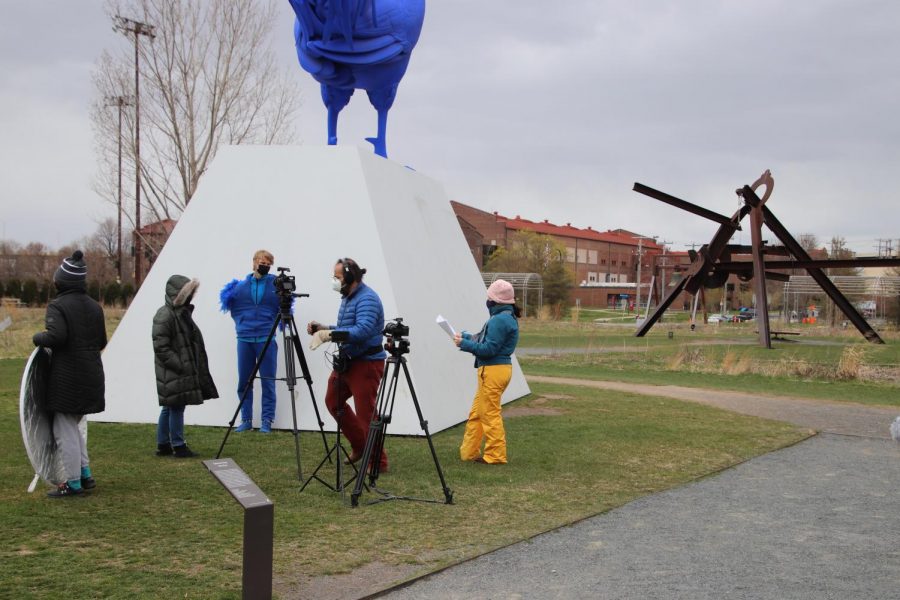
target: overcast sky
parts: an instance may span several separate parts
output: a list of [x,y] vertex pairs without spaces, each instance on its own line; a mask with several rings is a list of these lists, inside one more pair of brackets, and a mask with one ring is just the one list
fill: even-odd
[[[442,182],[452,199],[500,214],[598,229],[624,228],[669,241],[675,250],[710,241],[717,225],[630,191],[637,181],[730,216],[739,205],[734,190],[771,168],[776,184],[768,205],[793,234],[812,233],[823,242],[842,235],[859,254],[875,254],[876,239],[900,239],[900,19],[900,2],[863,0],[641,1],[428,0],[424,29],[389,118],[388,153],[394,159]],[[90,189],[95,167],[89,110],[92,94],[90,74],[101,51],[129,43],[113,30],[98,0],[0,1],[0,238],[59,246],[94,232],[96,223],[116,213]],[[325,114],[315,82],[295,62],[291,9],[285,0],[280,5],[284,19],[272,42],[285,67],[295,74],[304,94],[296,125],[299,144],[325,144]],[[359,92],[341,116],[340,143],[368,146],[362,139],[375,133],[375,112]],[[749,233],[738,234],[736,240],[749,244]]]

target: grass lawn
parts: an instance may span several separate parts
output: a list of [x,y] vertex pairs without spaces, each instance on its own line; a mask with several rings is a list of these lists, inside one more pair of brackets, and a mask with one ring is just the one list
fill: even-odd
[[[494,467],[458,461],[459,426],[433,436],[436,448],[455,501],[455,505],[391,502],[352,509],[316,482],[299,494],[291,434],[234,434],[225,449],[275,503],[275,593],[293,592],[304,578],[347,572],[367,563],[412,567],[407,573],[429,571],[623,504],[637,497],[671,487],[803,439],[808,433],[787,425],[673,400],[572,387],[536,384],[531,395],[506,407],[510,465]],[[240,598],[241,510],[198,460],[155,458],[154,425],[90,424],[89,446],[98,487],[88,497],[56,500],[24,492],[32,476],[18,427],[18,388],[24,359],[0,360],[0,475],[5,483],[0,494],[0,596],[14,599],[65,596],[107,598]],[[391,472],[382,475],[378,485],[393,492],[441,499],[440,485],[424,439],[390,438]],[[220,427],[187,427],[188,442],[206,458],[213,456],[225,431]],[[319,436],[302,433],[304,471],[311,470],[323,454]]]
[[642,338],[634,337],[633,330],[570,323],[527,321],[522,326],[520,348],[547,349],[546,355],[520,354],[519,359],[524,370],[530,374],[734,390],[868,404],[900,406],[900,344],[895,333],[882,334],[886,344],[870,344],[855,332],[840,331],[835,335],[822,335],[823,330],[811,329],[804,332],[801,341],[774,341],[772,349],[761,348],[750,324],[727,324],[703,327],[694,332],[683,326],[658,327]]

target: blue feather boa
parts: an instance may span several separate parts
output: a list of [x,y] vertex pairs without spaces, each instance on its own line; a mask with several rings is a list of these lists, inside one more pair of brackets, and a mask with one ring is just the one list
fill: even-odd
[[234,279],[225,285],[220,292],[219,296],[220,308],[223,313],[226,313],[230,311],[232,301],[235,294],[237,285],[242,281],[238,279]]

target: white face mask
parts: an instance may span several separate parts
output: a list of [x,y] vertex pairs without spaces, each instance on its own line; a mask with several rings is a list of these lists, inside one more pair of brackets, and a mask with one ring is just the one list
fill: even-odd
[[341,280],[336,277],[332,277],[332,289],[337,292],[340,292],[343,285]]

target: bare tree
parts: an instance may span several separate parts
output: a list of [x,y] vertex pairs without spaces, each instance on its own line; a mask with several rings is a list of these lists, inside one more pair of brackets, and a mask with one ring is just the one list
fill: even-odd
[[99,223],[93,235],[84,238],[76,245],[85,253],[85,257],[89,267],[90,277],[105,283],[117,279],[118,238],[117,221],[111,217]]
[[95,233],[86,240],[86,245],[90,245],[92,251],[102,256],[114,264],[117,257],[117,224],[116,220],[112,218],[108,218],[98,224]]
[[57,257],[50,248],[39,242],[30,242],[21,249],[16,274],[23,279],[34,279],[40,281],[50,280],[59,264]]
[[[830,244],[829,258],[846,260],[855,258],[856,254],[847,247],[845,238],[838,236],[832,236]],[[828,269],[828,275],[858,275],[862,272],[861,268],[850,267],[848,268],[836,268]]]
[[[176,219],[192,199],[202,176],[222,144],[273,144],[289,142],[294,136],[292,119],[299,106],[299,91],[287,72],[279,71],[269,43],[277,15],[273,0],[112,0],[106,5],[109,16],[121,15],[154,26],[155,39],[142,39],[140,45],[141,207],[155,220]],[[118,115],[108,99],[134,94],[134,45],[123,41],[117,51],[102,53],[94,73],[95,100],[91,111],[99,166],[95,187],[99,193],[115,205],[117,201],[117,175]],[[134,185],[134,107],[124,107],[122,120],[123,154],[123,203],[127,218],[133,225]]]
[[[6,281],[16,277],[16,268],[18,260],[18,256],[21,251],[21,245],[15,241],[9,240],[0,240],[0,280]],[[0,296],[2,296],[3,291],[0,291]]]
[[797,240],[799,244],[802,248],[808,252],[820,249],[818,238],[813,234],[805,233],[799,235]]

